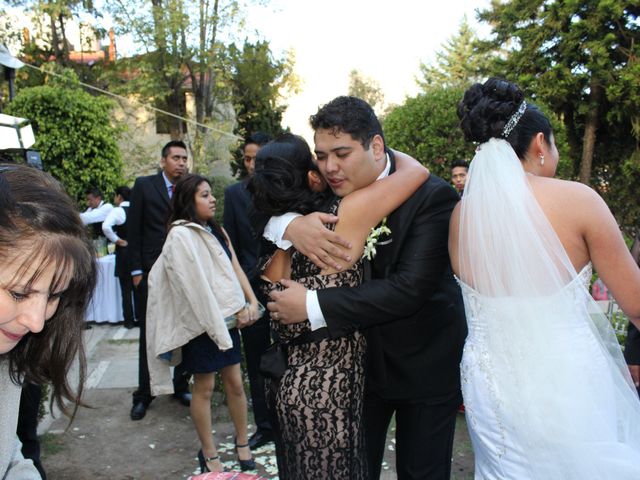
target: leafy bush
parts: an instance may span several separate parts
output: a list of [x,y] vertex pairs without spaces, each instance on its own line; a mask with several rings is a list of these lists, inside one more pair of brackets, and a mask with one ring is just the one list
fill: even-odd
[[91,186],[101,189],[106,199],[112,198],[115,189],[122,181],[122,173],[123,163],[117,143],[119,129],[111,124],[112,101],[103,97],[94,97],[76,86],[68,84],[64,86],[47,85],[22,89],[6,110],[7,114],[30,119],[34,129],[36,143],[33,147],[41,153],[44,169],[62,182],[70,196],[83,205],[86,189]]
[[[393,109],[385,118],[384,125],[386,144],[392,148],[402,151],[412,156],[428,167],[431,172],[448,180],[450,179],[450,165],[452,161],[459,159],[470,161],[474,156],[476,145],[465,141],[456,112],[457,106],[464,94],[464,88],[459,87],[437,88],[433,87],[425,93],[412,98],[407,98],[404,104]],[[560,154],[557,176],[568,179],[571,175],[571,161],[568,155],[568,146],[564,126],[544,105],[538,105],[549,118],[551,122],[557,147]]]
[[470,143],[466,142],[458,125],[459,121],[456,114],[456,107],[463,95],[464,90],[460,88],[433,88],[427,93],[406,99],[404,104],[393,109],[386,117],[384,121],[384,127],[386,143],[389,147],[402,151],[412,156],[429,168],[431,172],[446,179],[450,179],[450,163],[455,160],[462,159],[469,161],[473,156],[475,147]]

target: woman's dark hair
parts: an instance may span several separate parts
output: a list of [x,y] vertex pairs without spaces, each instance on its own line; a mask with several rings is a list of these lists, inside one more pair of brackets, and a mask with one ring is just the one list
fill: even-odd
[[[195,198],[198,188],[203,182],[211,186],[210,180],[200,175],[194,174],[182,175],[175,185],[175,190],[172,196],[171,205],[167,225],[167,230],[170,230],[172,223],[178,220],[185,220],[195,223],[202,223],[197,217],[195,209]],[[212,218],[206,223],[226,240],[221,228]]]
[[273,217],[288,212],[297,212],[304,215],[316,211],[326,210],[334,195],[329,189],[319,193],[311,190],[308,183],[308,174],[309,170],[318,171],[317,166],[313,163],[311,152],[307,143],[302,137],[291,134],[284,134],[261,148],[256,157],[254,173],[249,182],[248,189],[252,196],[255,210]]
[[[517,85],[503,79],[492,77],[483,84],[476,83],[466,91],[462,100],[458,105],[457,112],[464,135],[466,140],[481,143],[485,142],[492,138],[501,138],[505,125],[516,111],[524,100],[524,94]],[[546,141],[550,144],[552,133],[551,125],[547,117],[534,104],[527,102],[526,110],[514,128],[506,139],[511,145],[519,158],[523,159],[534,136],[542,131]]]
[[[26,380],[38,384],[52,383],[51,405],[55,401],[60,410],[69,415],[64,399],[73,402],[72,419],[80,403],[86,372],[86,361],[83,340],[86,308],[93,292],[96,280],[96,265],[92,248],[74,204],[57,181],[47,174],[33,168],[16,164],[0,166],[0,256],[2,268],[15,264],[17,274],[0,287],[7,289],[19,282],[28,288],[52,265],[55,271],[49,291],[56,292],[62,289],[66,281],[70,278],[68,288],[61,294],[57,310],[39,333],[28,333],[11,351],[0,355],[0,360],[9,362],[10,378],[18,385]],[[79,382],[75,394],[68,383],[67,374],[77,354],[79,359]]]

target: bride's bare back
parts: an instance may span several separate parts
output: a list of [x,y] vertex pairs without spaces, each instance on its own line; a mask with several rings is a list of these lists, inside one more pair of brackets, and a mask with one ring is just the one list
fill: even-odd
[[[579,271],[590,261],[622,309],[636,325],[640,325],[640,270],[630,254],[614,217],[601,197],[593,190],[584,184],[545,177],[526,175],[535,197],[560,240],[575,269]],[[449,248],[454,271],[459,274],[458,251],[458,242],[460,211],[460,203],[454,210],[451,221]]]

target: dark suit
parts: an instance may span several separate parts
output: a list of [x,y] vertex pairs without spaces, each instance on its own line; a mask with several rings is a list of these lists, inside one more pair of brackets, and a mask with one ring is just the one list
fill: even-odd
[[[628,326],[628,329],[624,352],[625,360],[628,365],[640,365],[640,331],[630,322]],[[637,236],[635,239],[631,249],[631,253],[637,263],[640,267],[640,236]],[[638,392],[640,395],[640,388],[638,388]]]
[[387,430],[392,414],[396,414],[396,459],[398,479],[449,479],[452,447],[456,413],[461,402],[459,365],[467,330],[461,294],[451,271],[448,250],[449,219],[458,199],[456,191],[442,179],[433,175],[406,202],[387,218],[393,242],[377,247],[377,254],[371,264],[370,278],[357,288],[331,288],[318,291],[318,299],[332,337],[340,337],[360,328],[366,334],[367,344],[366,390],[364,408],[364,424],[371,479],[379,477]]
[[[162,173],[137,178],[131,193],[131,204],[128,214],[127,224],[129,261],[131,272],[142,270],[143,278],[137,288],[140,302],[139,310],[140,316],[139,373],[139,387],[133,394],[134,404],[141,401],[148,405],[152,399],[150,391],[149,375],[146,352],[146,311],[148,291],[147,279],[148,274],[156,260],[159,256],[166,238],[166,223],[170,205],[169,193],[166,187]],[[174,388],[176,394],[188,392],[188,379],[179,365],[174,371]]]
[[[260,302],[265,306],[267,301],[258,287],[258,276],[256,270],[260,240],[256,237],[249,218],[249,208],[251,204],[251,196],[247,189],[247,180],[232,185],[226,188],[224,194],[224,210],[223,219],[224,227],[229,236],[239,262]],[[265,433],[272,431],[268,416],[265,398],[264,379],[258,369],[261,356],[271,343],[269,321],[267,313],[255,323],[241,330],[248,373],[254,418],[257,428]]]

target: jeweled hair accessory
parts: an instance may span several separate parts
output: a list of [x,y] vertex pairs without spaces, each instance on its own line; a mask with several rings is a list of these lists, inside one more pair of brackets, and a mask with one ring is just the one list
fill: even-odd
[[502,135],[503,138],[507,138],[516,126],[519,121],[524,113],[527,105],[526,101],[523,101],[520,105],[515,113],[510,117],[503,130]]

